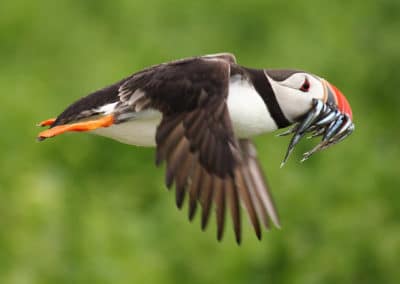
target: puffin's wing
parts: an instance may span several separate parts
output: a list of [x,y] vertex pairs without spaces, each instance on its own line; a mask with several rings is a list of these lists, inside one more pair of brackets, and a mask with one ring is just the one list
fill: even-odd
[[166,160],[166,185],[170,188],[175,182],[177,207],[181,208],[186,192],[189,196],[189,219],[193,218],[198,202],[202,205],[202,228],[205,229],[209,218],[212,202],[216,204],[218,231],[218,239],[222,238],[225,216],[225,207],[229,205],[235,228],[236,236],[239,243],[241,226],[239,207],[239,197],[234,177],[234,170],[239,161],[234,153],[239,151],[237,142],[234,136],[226,102],[228,91],[230,71],[230,63],[222,57],[200,57],[174,62],[145,71],[128,81],[121,88],[121,100],[127,102],[136,100],[135,96],[142,94],[151,100],[152,107],[161,111],[163,115],[162,120],[156,131],[157,155],[156,161],[158,165]]
[[[199,201],[202,208],[201,224],[204,230],[207,225],[212,204],[215,204],[217,223],[217,238],[222,239],[226,207],[230,208],[237,242],[241,241],[241,222],[239,208],[239,199],[243,202],[248,212],[257,236],[261,238],[260,219],[265,221],[269,212],[263,198],[269,194],[259,192],[266,189],[258,184],[254,185],[249,177],[254,177],[253,164],[253,156],[249,156],[247,149],[241,146],[234,135],[226,101],[228,94],[230,71],[230,66],[233,61],[232,57],[217,55],[189,59],[158,66],[152,69],[145,70],[121,86],[120,91],[121,101],[135,104],[142,99],[150,100],[150,107],[160,110],[163,116],[156,133],[157,155],[156,160],[157,164],[166,161],[166,184],[169,189],[175,183],[177,207],[181,208],[186,194],[189,200],[189,219],[193,218]],[[123,104],[120,109],[125,109]]]

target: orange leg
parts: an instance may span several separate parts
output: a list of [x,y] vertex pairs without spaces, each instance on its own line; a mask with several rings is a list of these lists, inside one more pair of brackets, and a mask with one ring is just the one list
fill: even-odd
[[56,120],[56,118],[51,118],[46,120],[45,120],[39,123],[38,126],[44,127],[45,126],[51,126]]
[[96,129],[102,127],[106,127],[110,126],[114,123],[114,119],[113,115],[108,115],[98,119],[82,122],[75,123],[71,124],[59,125],[41,132],[37,137],[39,141],[41,141],[47,138],[51,137],[70,131],[88,131]]

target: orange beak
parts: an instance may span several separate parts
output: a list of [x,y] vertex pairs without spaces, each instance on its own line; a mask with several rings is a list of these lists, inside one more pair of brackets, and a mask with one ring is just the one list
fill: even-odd
[[326,91],[325,102],[330,102],[336,105],[338,109],[341,113],[347,114],[350,118],[352,121],[352,110],[348,101],[346,98],[338,88],[332,84],[324,80],[325,90]]

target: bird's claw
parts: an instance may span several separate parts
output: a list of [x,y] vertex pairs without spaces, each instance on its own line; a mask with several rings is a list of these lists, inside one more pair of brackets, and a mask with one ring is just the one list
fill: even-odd
[[346,114],[339,111],[336,106],[329,104],[324,104],[321,100],[313,99],[311,110],[306,115],[303,120],[297,123],[290,129],[278,135],[281,136],[285,136],[294,133],[294,134],[290,142],[286,154],[281,164],[281,168],[285,164],[290,155],[293,151],[295,147],[306,133],[312,133],[308,138],[313,138],[322,136],[322,141],[309,151],[303,154],[303,157],[300,162],[303,162],[309,158],[315,153],[338,143],[346,138],[354,131],[355,127],[350,117]]

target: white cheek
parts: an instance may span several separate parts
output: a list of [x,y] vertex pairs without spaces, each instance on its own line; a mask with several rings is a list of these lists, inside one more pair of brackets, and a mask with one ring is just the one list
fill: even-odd
[[309,93],[304,93],[288,87],[282,86],[276,82],[270,79],[271,86],[276,96],[278,103],[287,119],[288,119],[292,122],[300,116],[304,115],[308,111],[310,110],[312,104],[312,100],[313,96],[310,96]]
[[[276,95],[277,100],[282,110],[285,115],[290,121],[294,121],[299,117],[303,115],[310,110],[312,103],[312,99],[314,98],[322,100],[325,100],[324,96],[324,89],[323,85],[320,80],[314,77],[308,77],[310,82],[310,89],[308,92],[304,92],[295,89],[289,86],[285,86],[283,82],[283,84],[270,79],[271,85]],[[299,82],[304,80],[302,76]],[[291,78],[292,81],[297,78]],[[292,85],[296,83],[291,82]]]
[[319,99],[321,100],[325,100],[324,95],[324,89],[323,84],[319,81],[315,79],[311,82],[311,86],[310,90],[307,94],[313,98]]

